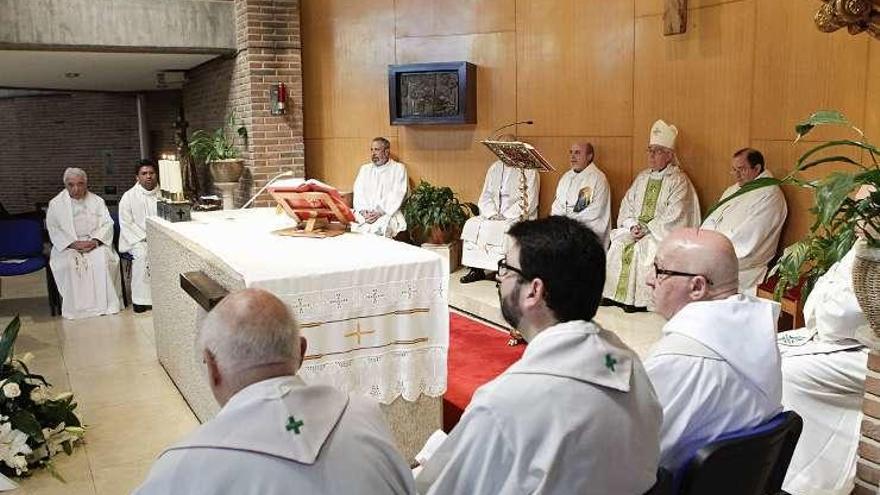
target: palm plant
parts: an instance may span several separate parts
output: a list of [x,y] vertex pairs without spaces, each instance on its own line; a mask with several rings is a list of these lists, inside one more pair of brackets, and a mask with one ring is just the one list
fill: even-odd
[[225,125],[212,132],[201,130],[194,131],[189,141],[189,149],[192,156],[203,163],[229,159],[235,159],[239,157],[239,151],[235,144],[235,135],[230,136],[230,131],[234,129],[246,147],[248,135],[245,126],[238,126],[234,114],[230,114]]
[[[809,211],[814,214],[815,220],[805,238],[786,248],[771,273],[780,275],[776,290],[777,299],[788,289],[804,281],[803,293],[804,297],[810,292],[816,280],[851,249],[860,232],[868,247],[880,249],[880,167],[877,162],[880,149],[866,140],[863,132],[851,124],[842,113],[835,111],[818,111],[795,127],[797,142],[817,126],[840,125],[850,127],[858,137],[854,139],[832,140],[813,147],[800,156],[793,170],[782,178],[760,178],[746,184],[735,193],[712,207],[709,213],[728,201],[747,192],[764,187],[787,184],[810,189],[814,192],[814,205]],[[811,180],[803,176],[803,171],[828,163],[845,163],[853,168],[849,171],[835,171],[820,179]],[[853,148],[865,157],[862,163],[846,156],[841,152]],[[863,186],[873,186],[873,191],[865,197],[855,198],[855,193]],[[822,156],[816,155],[824,150]]]

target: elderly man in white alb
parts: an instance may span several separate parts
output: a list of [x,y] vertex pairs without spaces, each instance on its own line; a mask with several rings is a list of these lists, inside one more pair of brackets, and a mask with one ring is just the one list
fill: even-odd
[[735,250],[730,241],[719,232],[690,229],[677,230],[669,234],[660,245],[648,280],[657,313],[668,320],[663,329],[663,337],[651,351],[645,362],[645,367],[663,408],[663,426],[661,432],[661,465],[675,473],[686,464],[699,448],[727,433],[758,426],[782,411],[781,400],[782,389],[779,353],[776,346],[776,323],[780,308],[777,303],[738,293],[738,267]]
[[353,192],[353,206],[356,222],[352,227],[353,231],[378,235],[392,238],[402,231],[406,229],[406,222],[400,209],[408,189],[408,178],[404,165],[390,158],[390,143],[385,137],[377,137],[371,141],[371,162],[361,166],[354,183]]
[[366,398],[349,395],[326,385],[308,385],[297,376],[307,344],[285,304],[270,293],[257,289],[246,289],[226,297],[206,317],[200,329],[199,344],[207,368],[206,375],[215,399],[223,406],[218,414],[181,442],[169,448],[158,458],[145,481],[134,493],[142,495],[195,494],[277,495],[294,493],[383,495],[415,493],[411,472],[394,445],[379,406]]
[[674,150],[678,132],[676,127],[659,120],[653,124],[647,149],[649,168],[639,173],[622,200],[617,221],[618,228],[611,231],[611,244],[608,252],[607,275],[603,293],[604,297],[603,304],[621,306],[626,312],[645,311],[651,297],[644,282],[651,269],[657,247],[670,231],[682,227],[697,227],[700,221],[700,207],[697,195],[688,177],[678,165]]
[[[787,205],[781,189],[777,186],[770,186],[751,191],[724,204],[710,214],[703,222],[701,229],[718,231],[730,239],[735,247],[739,263],[740,293],[754,295],[758,286],[764,279],[770,262],[776,253],[781,231],[787,215]],[[732,173],[736,179],[736,183],[725,190],[719,201],[728,197],[753,180],[772,177],[770,171],[765,169],[764,158],[760,151],[749,148],[744,148],[733,154]]]
[[415,481],[420,493],[484,495],[537,493],[643,495],[655,482],[659,454],[658,437],[662,412],[639,357],[614,334],[592,322],[601,298],[605,252],[595,232],[569,217],[551,216],[544,219],[517,223],[508,230],[512,239],[505,258],[498,266],[499,297],[504,318],[530,342],[522,358],[492,381],[477,390],[457,426],[425,462]]
[[803,429],[791,461],[783,487],[785,491],[794,495],[826,494],[831,495],[848,495],[854,487],[864,392],[867,370],[868,349],[862,343],[872,332],[853,291],[852,272],[856,250],[852,249],[819,279],[808,296],[803,309],[806,327],[779,334],[779,348],[782,355],[783,389],[782,401],[785,408],[795,410],[803,419]]
[[611,223],[611,195],[608,181],[604,173],[594,163],[594,149],[592,143],[576,143],[571,145],[569,152],[571,168],[563,174],[557,185],[555,198],[551,208],[551,215],[557,215],[568,216],[577,220],[593,230],[599,237],[606,250],[608,246]]
[[70,319],[76,319],[120,312],[119,283],[119,259],[113,247],[113,221],[102,198],[88,191],[88,175],[80,168],[66,168],[63,177],[65,188],[49,202],[46,218],[47,229],[52,243],[50,264],[62,301],[62,317]]
[[[469,283],[492,278],[487,272],[491,273],[496,270],[498,261],[505,255],[508,240],[506,233],[512,224],[520,220],[522,215],[520,187],[521,173],[520,169],[508,166],[498,159],[491,165],[486,174],[482,191],[478,201],[479,215],[468,219],[463,228],[461,236],[463,242],[462,265],[470,268],[469,272],[460,278],[461,283]],[[527,202],[526,219],[537,219],[540,183],[537,170],[525,169]],[[507,134],[500,137],[498,141],[516,141],[516,136]]]
[[133,311],[139,314],[152,308],[148,254],[146,238],[146,217],[157,216],[158,184],[158,172],[156,163],[150,159],[139,160],[136,169],[136,184],[130,189],[124,193],[119,203],[120,230],[119,247],[120,252],[129,253],[132,257],[131,284]]

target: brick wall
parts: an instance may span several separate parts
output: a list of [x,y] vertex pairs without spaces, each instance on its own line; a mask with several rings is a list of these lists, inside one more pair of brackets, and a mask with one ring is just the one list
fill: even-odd
[[[6,98],[0,99],[0,166],[0,200],[10,213],[32,212],[37,202],[47,202],[63,188],[62,175],[66,167],[80,167],[88,172],[90,190],[109,200],[117,200],[134,182],[133,166],[140,155],[136,98],[134,94],[88,92]],[[147,97],[149,131],[155,142],[154,151],[158,152],[173,136],[169,131],[179,96],[174,92],[158,92]],[[115,193],[105,191],[105,187],[116,187]]]
[[871,350],[868,361],[868,371],[865,386],[865,398],[863,404],[864,415],[861,427],[861,437],[859,445],[856,486],[852,494],[863,495],[875,495],[878,491],[878,484],[880,484],[880,353]]
[[[246,167],[236,197],[236,204],[241,204],[270,179],[283,171],[292,170],[297,177],[305,177],[304,162],[299,0],[235,0],[237,53],[233,58],[211,61],[189,72],[183,94],[184,106],[191,131],[197,129],[213,130],[224,124],[226,117],[234,110],[237,122],[246,126],[249,136],[247,147],[240,146]],[[269,112],[269,90],[271,85],[283,81],[288,88],[287,114],[273,117]],[[264,194],[256,204],[261,207],[270,204],[272,200]]]

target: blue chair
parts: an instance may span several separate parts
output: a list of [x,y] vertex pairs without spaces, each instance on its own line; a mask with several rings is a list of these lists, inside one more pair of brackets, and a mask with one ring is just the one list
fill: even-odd
[[[48,260],[43,253],[43,244],[42,227],[39,221],[28,219],[2,219],[0,223],[0,277],[8,277],[29,274],[45,268],[51,315],[61,314],[61,303]],[[13,262],[5,263],[1,260],[25,260],[22,262]]]
[[758,427],[725,435],[708,445],[700,448],[684,470],[679,494],[696,495],[708,494],[717,495],[773,495],[781,493],[781,487],[793,453],[803,427],[803,421],[795,411],[785,411]]

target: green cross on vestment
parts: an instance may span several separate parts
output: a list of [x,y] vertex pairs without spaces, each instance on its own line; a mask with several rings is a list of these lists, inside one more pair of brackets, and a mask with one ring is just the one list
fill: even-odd
[[300,429],[304,424],[304,422],[300,420],[300,421],[295,420],[295,417],[291,416],[288,418],[288,422],[286,426],[286,430],[289,431],[293,430],[295,434],[300,434]]
[[605,366],[611,370],[613,372],[615,372],[615,365],[619,362],[610,354],[606,354],[605,357]]

